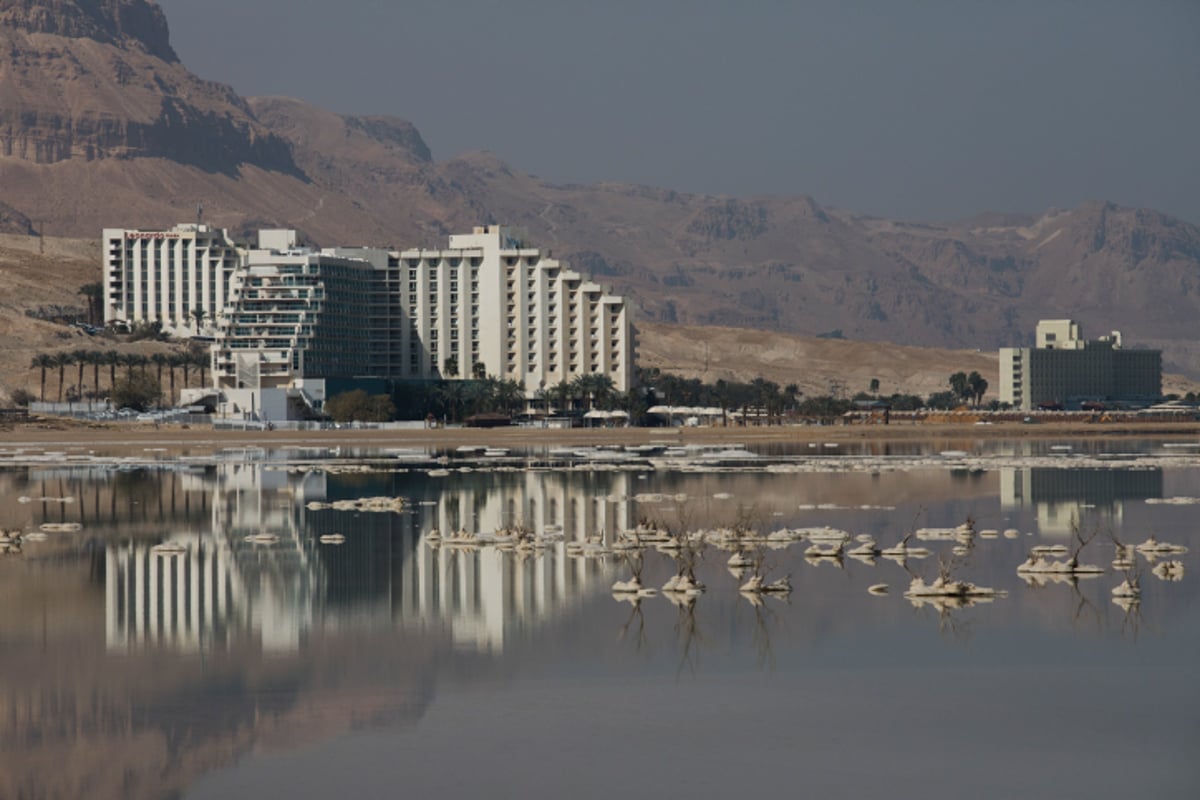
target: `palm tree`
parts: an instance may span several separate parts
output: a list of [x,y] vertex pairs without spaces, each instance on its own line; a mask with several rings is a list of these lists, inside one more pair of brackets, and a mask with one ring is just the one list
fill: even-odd
[[189,316],[193,319],[195,327],[195,333],[199,335],[202,322],[208,316],[206,311],[202,308],[196,307],[189,312]]
[[615,402],[616,386],[612,378],[607,374],[596,373],[591,376],[590,386],[594,405],[606,410],[612,410]]
[[134,367],[144,367],[148,360],[144,355],[134,353],[123,354],[120,358],[120,363],[126,367],[127,371],[127,379],[132,381]]
[[103,314],[100,313],[103,295],[103,285],[99,282],[85,284],[79,288],[79,294],[83,296],[87,299],[88,322],[91,325],[98,325]]
[[202,388],[207,386],[206,375],[211,363],[210,360],[210,352],[206,349],[197,347],[192,350],[193,363],[198,369],[200,373],[200,384]]
[[955,396],[956,400],[965,400],[970,398],[970,389],[966,373],[960,371],[951,375],[949,379],[951,390]]
[[107,363],[105,353],[98,350],[89,350],[88,355],[87,362],[93,367],[93,397],[97,397],[100,395],[99,372],[99,368],[102,363]]
[[567,411],[568,400],[574,396],[574,388],[571,383],[564,380],[551,387],[549,391],[549,396],[557,401],[560,414]]
[[84,386],[83,373],[86,365],[90,363],[91,351],[84,349],[76,349],[71,354],[73,361],[77,366],[77,392],[80,399],[84,397]]
[[169,371],[170,391],[170,401],[173,406],[176,402],[175,383],[175,377],[176,369],[184,365],[185,357],[182,353],[172,352],[167,356],[167,366]]
[[54,359],[50,355],[44,354],[39,354],[32,359],[30,367],[40,369],[41,373],[40,378],[40,401],[45,402],[45,393],[46,371],[49,368],[55,366]]
[[535,410],[538,405],[542,406],[543,413],[549,414],[550,395],[548,391],[545,387],[540,385],[534,392]]
[[157,372],[157,381],[161,387],[162,382],[162,372],[168,361],[168,355],[161,353],[154,353],[149,357],[151,362],[156,366]]
[[495,399],[499,409],[510,414],[519,409],[524,403],[524,393],[520,383],[510,379],[499,383],[496,388]]
[[116,370],[117,366],[123,363],[121,352],[114,350],[109,350],[104,353],[103,359],[103,363],[110,367],[110,389],[116,385]]
[[65,367],[74,363],[74,358],[71,353],[61,352],[53,356],[54,363],[58,368],[59,372],[58,403],[62,402],[65,379]]
[[976,371],[972,371],[967,378],[967,390],[973,395],[975,407],[979,406],[988,387],[988,382]]
[[[784,398],[788,407],[794,410],[799,401],[799,397],[803,394],[797,383],[789,383],[784,388]],[[877,379],[873,379],[874,391],[878,392],[878,383]]]
[[458,421],[462,403],[465,398],[465,384],[460,381],[442,381],[439,387],[438,392],[451,420]]

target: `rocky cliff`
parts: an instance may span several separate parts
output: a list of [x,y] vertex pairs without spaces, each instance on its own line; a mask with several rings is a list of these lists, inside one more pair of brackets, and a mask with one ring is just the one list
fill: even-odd
[[78,158],[87,161],[109,158],[157,157],[215,172],[234,174],[245,163],[299,175],[287,143],[256,121],[245,102],[228,87],[200,80],[183,68],[170,45],[166,19],[156,4],[145,0],[0,0],[0,155],[45,165]]

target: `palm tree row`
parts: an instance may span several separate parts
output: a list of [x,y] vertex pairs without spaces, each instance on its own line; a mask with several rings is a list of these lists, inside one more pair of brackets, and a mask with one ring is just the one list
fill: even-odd
[[618,392],[611,377],[601,374],[587,374],[578,376],[570,381],[563,381],[548,387],[540,388],[535,394],[537,401],[544,406],[544,410],[549,411],[552,404],[555,409],[564,412],[576,407],[581,403],[587,410],[596,409],[611,410],[622,407],[626,404],[622,394]]
[[[137,353],[123,353],[113,349],[108,351],[80,349],[49,354],[39,354],[32,359],[30,369],[40,369],[40,401],[46,401],[46,379],[48,370],[58,369],[57,402],[62,402],[66,388],[65,375],[67,366],[75,366],[77,370],[75,396],[80,399],[86,396],[101,397],[100,367],[108,367],[108,392],[117,385],[117,368],[125,368],[127,380],[132,377],[135,369],[144,372],[151,364],[156,368],[158,381],[161,386],[164,369],[169,372],[171,402],[175,402],[176,370],[183,370],[183,388],[190,384],[190,372],[193,368],[199,371],[201,385],[204,385],[209,363],[208,353],[199,347],[167,353],[155,353],[149,356]],[[92,370],[91,391],[85,393],[85,369],[90,366]]]

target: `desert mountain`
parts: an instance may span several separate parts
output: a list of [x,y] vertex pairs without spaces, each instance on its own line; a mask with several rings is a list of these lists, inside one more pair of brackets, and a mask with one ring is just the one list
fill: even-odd
[[0,202],[5,222],[14,233],[27,224],[58,236],[95,237],[104,226],[161,226],[192,218],[202,202],[207,220],[240,231],[263,225],[295,226],[318,244],[346,243],[440,246],[446,234],[487,221],[524,227],[530,239],[637,302],[642,320],[982,350],[1028,343],[1038,318],[1079,318],[1090,337],[1118,328],[1132,346],[1162,347],[1166,368],[1200,376],[1200,346],[1194,345],[1200,309],[1200,228],[1159,213],[1098,202],[1037,215],[988,214],[957,222],[924,224],[869,217],[821,205],[810,197],[713,197],[624,184],[556,185],[512,168],[490,153],[473,153],[437,162],[414,125],[393,117],[337,115],[287,98],[240,98],[231,88],[198,79],[175,58],[161,11],[149,0],[0,0]]

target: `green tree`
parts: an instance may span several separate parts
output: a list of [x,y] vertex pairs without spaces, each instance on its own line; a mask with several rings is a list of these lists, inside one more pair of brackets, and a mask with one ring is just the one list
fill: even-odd
[[880,380],[877,378],[872,378],[870,382],[870,386],[869,390],[872,395],[878,395],[880,388]]
[[477,361],[472,366],[472,375],[475,380],[485,380],[487,376],[487,368],[485,363]]
[[447,377],[457,377],[459,369],[458,357],[453,355],[446,358],[443,363],[443,375]]
[[169,338],[162,328],[162,322],[155,320],[153,321],[144,321],[134,323],[129,333],[129,341],[164,341]]
[[23,388],[14,389],[10,394],[10,400],[13,406],[18,407],[26,407],[35,399],[33,394]]
[[382,422],[391,420],[395,414],[395,408],[390,396],[383,394],[370,396],[365,390],[357,389],[337,394],[325,401],[324,410],[337,422],[369,421]]
[[369,421],[386,422],[394,419],[396,411],[395,406],[390,396],[386,394],[378,394],[370,397],[368,405]]
[[192,309],[188,314],[193,319],[195,334],[199,335],[201,331],[201,326],[204,320],[208,315],[206,311],[202,308],[197,307]]
[[925,404],[930,408],[941,410],[950,410],[956,407],[962,399],[954,390],[939,392],[930,395]]

